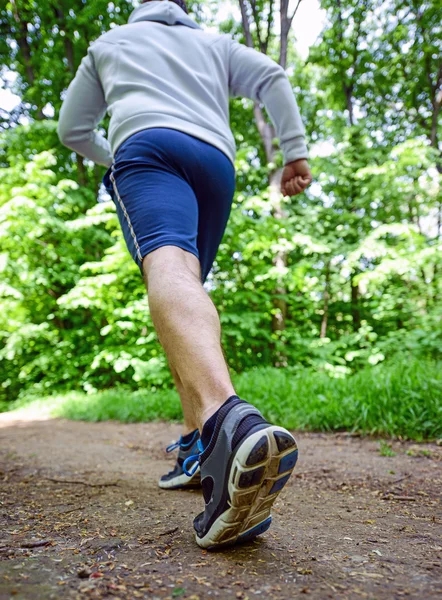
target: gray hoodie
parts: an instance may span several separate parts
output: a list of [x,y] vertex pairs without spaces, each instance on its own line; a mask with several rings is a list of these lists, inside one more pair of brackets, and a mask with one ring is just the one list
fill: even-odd
[[[156,0],[141,5],[131,13],[128,24],[114,28],[99,37],[90,47],[67,91],[59,116],[58,133],[63,144],[99,164],[109,166],[120,144],[131,135],[141,130],[154,127],[167,127],[190,134],[220,149],[234,162],[236,149],[229,122],[229,96],[243,96],[263,103],[275,127],[284,155],[285,163],[307,157],[303,126],[295,99],[285,71],[270,58],[233,40],[230,35],[206,32],[176,4],[167,0]],[[110,116],[108,139],[95,129],[107,111]]]

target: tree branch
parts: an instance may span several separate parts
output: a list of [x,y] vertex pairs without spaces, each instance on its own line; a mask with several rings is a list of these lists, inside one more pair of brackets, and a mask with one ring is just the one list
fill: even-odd
[[239,2],[244,33],[246,41],[246,46],[253,48],[254,46],[253,39],[251,34],[249,18],[247,14],[246,6],[245,4],[245,0],[239,0]]
[[273,15],[274,1],[272,0],[270,2],[268,19],[267,22],[267,32],[263,50],[266,55],[268,51],[268,49],[269,44],[271,37],[271,31],[273,24]]
[[11,0],[11,4],[13,9],[13,16],[18,28],[16,40],[22,54],[27,78],[30,85],[33,85],[35,80],[35,74],[31,62],[31,51],[27,37],[27,21],[19,14],[16,2],[16,0]]
[[291,17],[289,17],[289,22],[291,27],[294,18],[298,10],[302,0],[298,0],[298,2]]
[[264,50],[263,46],[263,42],[261,38],[260,25],[260,21],[259,14],[256,8],[256,0],[250,0],[254,22],[255,22],[258,41],[258,45],[262,53]]

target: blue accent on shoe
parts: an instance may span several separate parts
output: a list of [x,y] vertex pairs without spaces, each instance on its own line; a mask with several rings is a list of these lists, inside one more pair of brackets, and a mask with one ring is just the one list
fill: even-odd
[[176,449],[180,447],[181,439],[181,437],[178,441],[174,442],[168,446],[166,448],[166,452],[169,453]]
[[199,431],[197,428],[193,433],[192,437],[188,442],[184,443],[183,440],[183,435],[180,439],[180,448],[184,450],[191,447],[195,442],[195,440],[199,435]]
[[282,489],[290,477],[291,473],[277,480],[273,485],[268,495],[270,495],[279,491]]
[[279,474],[286,471],[293,469],[296,464],[298,456],[298,450],[295,450],[281,459],[278,472]]
[[193,445],[197,436],[199,435],[199,433],[198,429],[194,431],[190,441],[189,441],[185,443],[183,441],[183,436],[180,437],[178,441],[174,442],[168,446],[166,448],[166,452],[169,453],[178,448],[185,450]]
[[268,530],[270,526],[272,521],[272,517],[270,515],[266,520],[258,524],[248,531],[240,535],[237,539],[236,543],[243,543],[248,541],[263,533]]
[[[192,477],[196,471],[200,463],[201,455],[204,449],[200,438],[197,443],[197,447],[199,452],[186,458],[182,466],[184,472],[188,477]],[[194,463],[192,467],[188,470],[187,466],[190,462]]]

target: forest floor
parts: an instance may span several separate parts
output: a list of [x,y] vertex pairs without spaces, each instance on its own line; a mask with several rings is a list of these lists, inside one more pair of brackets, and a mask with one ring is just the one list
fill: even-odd
[[193,540],[192,519],[203,507],[199,491],[166,492],[157,488],[157,478],[172,467],[173,457],[164,454],[164,446],[179,436],[179,426],[161,423],[125,425],[113,422],[87,423],[49,419],[27,412],[0,414],[0,559],[0,599],[19,598],[34,600],[82,598],[134,599],[138,598],[235,599],[349,598],[385,599],[442,597],[442,518],[439,495],[442,489],[442,448],[435,444],[392,443],[394,454],[377,440],[340,434],[297,434],[300,456],[297,468],[273,509],[273,526],[265,535],[242,547],[215,553],[201,550]]

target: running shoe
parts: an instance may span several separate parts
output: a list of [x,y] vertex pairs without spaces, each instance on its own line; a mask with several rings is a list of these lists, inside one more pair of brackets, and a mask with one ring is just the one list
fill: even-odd
[[[191,436],[189,435],[182,437],[176,442],[173,443],[166,448],[166,452],[171,452],[178,448],[178,456],[173,470],[161,477],[158,483],[159,487],[165,489],[170,489],[191,488],[200,487],[200,475],[197,457],[193,462],[197,467],[194,471],[191,476],[187,475],[183,470],[183,465],[186,459],[199,452],[198,442],[200,438],[199,431],[195,430]],[[189,466],[192,466],[192,461],[189,461]]]
[[295,439],[286,429],[269,424],[255,407],[233,395],[218,411],[213,432],[207,447],[201,449],[199,454],[187,457],[183,465],[183,470],[190,475],[199,468],[206,509],[194,519],[194,526],[197,544],[203,548],[214,549],[251,540],[263,533],[270,527],[272,505],[287,482],[297,462],[298,452]]

